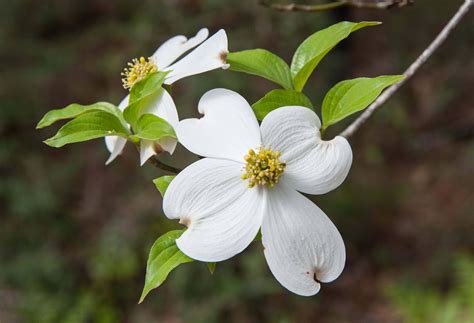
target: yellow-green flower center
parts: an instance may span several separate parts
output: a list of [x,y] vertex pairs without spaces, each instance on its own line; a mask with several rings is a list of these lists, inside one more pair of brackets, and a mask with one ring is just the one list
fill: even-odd
[[253,149],[249,150],[247,155],[243,156],[246,163],[244,171],[241,177],[244,180],[248,180],[248,186],[251,188],[257,185],[264,185],[268,187],[272,187],[277,184],[284,171],[286,164],[280,161],[281,152],[277,151],[273,151],[268,148],[260,147],[256,153]]
[[158,71],[157,65],[153,62],[151,58],[147,59],[141,56],[138,60],[137,57],[127,64],[128,65],[121,74],[123,76],[122,81],[124,89],[129,89],[135,84],[150,74]]

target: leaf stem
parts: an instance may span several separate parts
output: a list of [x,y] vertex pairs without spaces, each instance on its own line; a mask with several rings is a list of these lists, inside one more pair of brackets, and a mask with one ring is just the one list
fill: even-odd
[[468,12],[470,8],[474,5],[474,0],[465,0],[463,4],[458,10],[448,23],[428,47],[423,52],[410,66],[404,73],[406,77],[405,79],[394,85],[389,88],[381,95],[354,121],[339,135],[347,138],[353,135],[372,115],[379,108],[399,89],[407,82],[434,53],[444,42],[450,34]]
[[160,169],[169,173],[176,174],[177,174],[183,170],[178,168],[168,165],[160,161],[157,156],[152,156],[149,160],[150,163],[156,167]]
[[[156,167],[166,172],[173,174],[177,174],[183,170],[167,164],[166,164],[160,161],[156,155],[154,155],[148,159],[148,162],[155,166]],[[140,152],[140,147],[139,142],[134,144],[139,154]]]

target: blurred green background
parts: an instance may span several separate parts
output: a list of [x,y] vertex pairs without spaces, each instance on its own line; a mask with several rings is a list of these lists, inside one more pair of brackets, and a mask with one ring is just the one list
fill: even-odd
[[[107,152],[102,140],[53,149],[41,143],[59,128],[35,131],[36,123],[47,110],[62,107],[72,102],[89,103],[104,100],[116,103],[126,94],[121,87],[120,70],[134,57],[150,55],[161,42],[176,34],[194,35],[199,28],[227,29],[230,51],[260,47],[274,51],[289,61],[298,44],[313,32],[341,20],[381,20],[383,26],[361,30],[334,50],[320,65],[304,90],[318,108],[327,90],[338,81],[354,77],[401,73],[422,51],[446,23],[462,1],[417,0],[415,6],[385,11],[353,9],[340,9],[320,14],[275,12],[258,5],[257,1],[185,0],[144,1],[72,0],[0,0],[0,297],[0,322],[373,322],[474,322],[474,87],[474,13],[470,13],[428,64],[351,139],[355,159],[348,180],[334,192],[313,199],[337,225],[346,243],[348,260],[341,278],[324,286],[318,295],[307,299],[287,292],[275,281],[266,265],[260,244],[255,243],[242,254],[218,266],[213,276],[202,263],[189,263],[173,272],[165,284],[150,294],[143,304],[137,305],[143,282],[148,251],[156,238],[179,224],[166,220],[161,211],[161,197],[150,180],[164,174],[150,165],[139,167],[137,153],[130,146],[120,158],[106,168]],[[204,92],[218,86],[238,91],[253,103],[274,86],[256,77],[220,70],[179,81],[172,90],[181,117],[195,116],[198,99]],[[183,167],[195,158],[180,148],[172,160],[166,155],[163,160]],[[331,130],[334,135],[344,124]]]

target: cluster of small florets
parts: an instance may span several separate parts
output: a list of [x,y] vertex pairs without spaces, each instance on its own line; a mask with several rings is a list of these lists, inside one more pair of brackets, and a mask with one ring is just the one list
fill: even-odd
[[268,187],[272,187],[277,184],[284,171],[286,164],[280,161],[281,152],[277,151],[273,151],[268,148],[260,147],[257,153],[252,149],[249,150],[247,155],[243,156],[246,163],[244,171],[241,178],[248,181],[248,186],[251,188],[257,185],[264,185]]
[[149,58],[140,57],[139,59],[136,58],[127,64],[129,66],[120,74],[123,76],[122,81],[124,89],[129,89],[135,84],[150,74],[158,71],[157,65]]

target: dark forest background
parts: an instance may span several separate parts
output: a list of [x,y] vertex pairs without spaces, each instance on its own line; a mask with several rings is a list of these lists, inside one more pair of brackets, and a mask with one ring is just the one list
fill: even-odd
[[[58,150],[42,144],[58,127],[36,132],[35,125],[45,112],[75,102],[86,104],[102,100],[118,103],[125,93],[121,86],[120,70],[134,57],[150,55],[161,42],[177,34],[192,36],[204,25],[213,32],[225,27],[231,51],[260,47],[271,50],[289,61],[298,44],[313,32],[342,20],[380,20],[384,25],[359,31],[325,58],[304,90],[318,108],[329,87],[346,78],[400,73],[423,51],[463,1],[417,0],[414,6],[388,10],[339,9],[323,13],[280,13],[258,5],[257,1],[185,0],[146,1],[70,0],[0,0],[0,323],[8,322],[339,322],[474,322],[474,16],[472,11],[424,68],[351,139],[355,159],[348,180],[334,192],[313,198],[337,225],[346,243],[348,258],[345,270],[337,281],[324,285],[317,297],[305,298],[288,293],[275,281],[266,265],[260,244],[256,243],[239,256],[219,265],[212,276],[203,263],[188,263],[172,273],[165,284],[150,294],[143,304],[137,305],[143,282],[148,251],[156,238],[179,224],[165,220],[161,210],[161,198],[151,180],[163,174],[151,165],[140,167],[133,146],[107,168],[104,163],[108,155],[103,140],[67,146]],[[256,77],[220,70],[179,81],[172,91],[182,119],[196,114],[197,101],[204,92],[217,86],[238,91],[254,103],[274,86]],[[194,158],[181,147],[172,162],[184,167]],[[335,135],[345,124],[332,130]]]

